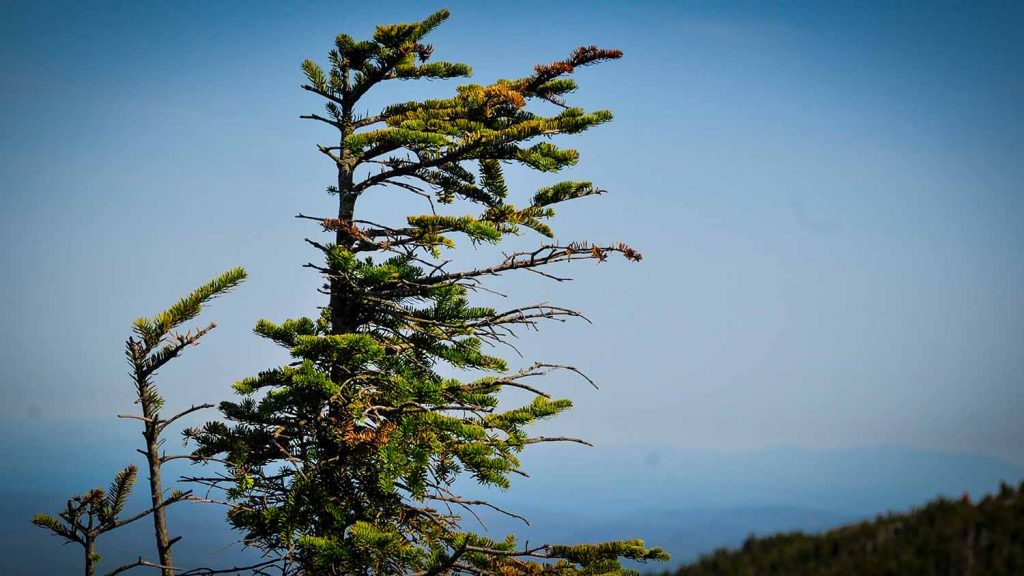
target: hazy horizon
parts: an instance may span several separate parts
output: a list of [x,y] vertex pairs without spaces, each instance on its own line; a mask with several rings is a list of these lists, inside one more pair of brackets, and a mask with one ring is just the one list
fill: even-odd
[[[675,567],[722,546],[738,547],[751,532],[762,536],[793,529],[816,533],[890,512],[905,513],[939,496],[956,499],[967,493],[976,501],[1000,490],[1000,481],[1016,486],[1024,476],[1024,467],[985,456],[922,451],[910,448],[886,447],[813,451],[794,447],[735,453],[664,446],[586,447],[574,445],[544,446],[525,452],[523,462],[530,478],[515,478],[509,492],[464,484],[459,491],[468,498],[481,497],[529,519],[531,526],[500,514],[481,511],[482,526],[469,517],[467,526],[493,537],[514,533],[523,541],[589,542],[639,537],[672,553],[670,564],[646,566],[655,571]],[[56,546],[54,537],[27,524],[34,512],[59,510],[68,494],[108,481],[111,471],[127,463],[129,454],[89,451],[89,445],[98,439],[107,445],[124,445],[135,435],[127,427],[113,435],[106,429],[97,439],[81,426],[63,423],[55,430],[68,438],[58,446],[32,446],[40,440],[33,430],[0,423],[0,433],[22,449],[3,452],[5,467],[0,470],[0,555],[11,560],[4,567],[11,575],[66,572],[79,565],[80,549]],[[171,521],[176,533],[186,535],[175,556],[182,566],[225,566],[245,558],[245,552],[231,544],[240,536],[229,529],[218,506],[177,506]],[[129,561],[152,546],[148,525],[140,523],[101,542],[105,566]],[[139,491],[128,509],[143,509],[146,495]],[[33,448],[48,453],[46,459],[34,457]],[[186,468],[181,464],[167,471],[175,475]],[[75,475],[61,474],[73,468]]]

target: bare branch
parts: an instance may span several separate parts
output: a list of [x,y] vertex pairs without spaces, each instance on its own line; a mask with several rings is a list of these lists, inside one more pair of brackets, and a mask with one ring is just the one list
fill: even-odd
[[110,529],[117,528],[129,524],[147,516],[159,510],[178,502],[186,500],[191,496],[191,491],[187,491],[180,494],[170,497],[162,502],[157,506],[148,509],[138,513],[128,518],[122,520],[118,520],[110,524]]
[[215,404],[205,403],[198,405],[194,405],[165,420],[161,420],[158,425],[158,429],[162,431],[162,430],[175,421],[194,412],[205,409],[214,407]]
[[316,114],[309,114],[307,115],[300,115],[299,118],[302,119],[307,119],[319,121],[328,124],[342,130],[343,126],[341,123],[331,119],[326,118]]
[[570,442],[582,444],[593,448],[593,444],[587,441],[578,438],[568,437],[536,437],[524,440],[522,444],[532,444],[546,442]]
[[151,356],[146,360],[140,375],[143,379],[149,376],[172,359],[178,356],[182,350],[189,346],[197,343],[201,337],[216,328],[216,323],[212,322],[204,328],[178,336],[177,341],[169,348],[169,352],[156,357]]
[[322,91],[308,84],[303,84],[301,88],[310,92],[312,92],[328,99],[340,105],[345,106],[343,99],[324,91]]
[[478,500],[464,499],[460,497],[452,496],[428,495],[426,497],[429,499],[460,504],[468,506],[483,506],[494,510],[500,513],[523,521],[527,526],[531,525],[527,518],[503,509],[485,500]]
[[106,573],[106,576],[116,576],[116,575],[138,567],[149,567],[162,569],[169,568],[169,567],[159,564],[147,561],[140,557],[134,562],[123,565],[111,571]]
[[377,123],[385,121],[386,117],[383,115],[377,115],[373,116],[369,116],[352,122],[352,129],[358,129]]
[[286,556],[263,561],[255,564],[244,566],[237,566],[230,568],[221,569],[203,568],[196,568],[182,572],[177,576],[209,576],[219,574],[227,574],[259,569],[264,568],[285,560]]
[[119,414],[116,418],[127,419],[133,419],[142,421],[148,423],[153,419],[142,416],[127,414]]

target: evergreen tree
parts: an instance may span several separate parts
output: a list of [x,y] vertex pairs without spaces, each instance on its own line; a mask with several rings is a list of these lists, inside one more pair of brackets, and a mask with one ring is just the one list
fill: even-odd
[[117,473],[108,491],[96,488],[68,500],[65,509],[58,513],[57,517],[45,514],[38,514],[32,519],[33,524],[47,529],[52,533],[64,539],[66,543],[74,542],[82,547],[84,555],[84,575],[94,576],[101,557],[97,550],[96,541],[100,535],[126,525],[150,514],[153,510],[147,510],[126,518],[120,517],[136,480],[137,468],[132,465]]
[[240,284],[247,275],[241,268],[234,268],[198,288],[166,310],[152,318],[139,318],[133,324],[133,335],[126,340],[126,356],[130,366],[140,414],[118,416],[142,421],[145,449],[137,450],[145,456],[149,473],[150,507],[128,518],[120,517],[136,479],[137,469],[133,464],[118,473],[108,491],[98,488],[69,500],[65,509],[59,513],[59,518],[43,514],[36,515],[32,522],[71,542],[75,542],[83,547],[85,556],[85,575],[92,576],[101,557],[96,551],[96,540],[100,535],[152,514],[158,562],[139,560],[106,573],[110,576],[141,566],[160,568],[163,576],[176,575],[171,548],[181,537],[171,538],[166,519],[167,506],[193,498],[190,491],[172,490],[168,496],[163,486],[162,467],[164,463],[179,459],[193,460],[192,455],[169,455],[161,451],[163,442],[161,435],[169,425],[190,414],[213,405],[209,404],[194,405],[166,418],[160,414],[165,402],[152,379],[158,371],[188,347],[197,345],[202,337],[216,327],[215,323],[182,332],[175,329],[196,317],[207,302]]
[[[149,474],[150,499],[153,513],[154,531],[159,563],[163,576],[175,576],[172,547],[180,538],[171,538],[166,521],[166,506],[162,477],[162,464],[173,460],[192,457],[161,453],[161,435],[169,425],[190,414],[202,409],[214,407],[210,404],[193,405],[165,419],[161,414],[164,401],[152,379],[156,372],[190,346],[196,346],[204,335],[216,327],[212,322],[205,327],[183,332],[174,329],[198,316],[204,304],[235,287],[245,279],[247,273],[241,268],[234,268],[198,288],[166,310],[152,318],[141,317],[133,323],[134,336],[126,340],[126,356],[130,366],[141,415],[120,415],[119,417],[137,419],[143,423],[144,450]],[[190,494],[174,492],[171,501],[187,498]]]
[[[615,252],[633,261],[642,257],[625,244],[559,243],[549,225],[557,203],[602,193],[591,182],[561,181],[542,188],[516,206],[503,173],[512,164],[551,174],[576,163],[578,152],[549,142],[551,136],[577,134],[612,119],[610,111],[588,112],[563,100],[578,87],[570,76],[577,68],[619,58],[622,52],[591,47],[575,49],[567,59],[535,67],[531,75],[488,85],[462,84],[451,98],[397,103],[369,116],[356,113],[366,92],[392,80],[443,79],[469,76],[469,65],[430,61],[433,49],[422,40],[449,16],[444,9],[417,23],[378,26],[371,39],[358,41],[345,34],[337,35],[326,70],[309,59],[302,63],[306,90],[324,99],[327,113],[302,116],[337,130],[337,144],[318,148],[337,167],[337,181],[327,189],[338,201],[337,215],[310,217],[331,235],[331,242],[306,241],[324,255],[324,264],[307,264],[323,274],[328,302],[319,315],[280,322],[258,321],[255,332],[288,349],[294,361],[235,383],[240,400],[221,404],[224,419],[186,432],[198,445],[196,457],[218,457],[230,463],[227,476],[214,475],[194,480],[225,489],[234,506],[228,515],[232,525],[244,533],[244,541],[276,559],[283,574],[389,574],[440,575],[612,574],[624,572],[619,559],[667,559],[664,553],[637,540],[588,545],[520,546],[513,537],[496,541],[466,529],[454,510],[496,506],[460,496],[452,487],[456,477],[467,475],[483,484],[508,488],[510,475],[522,473],[517,455],[530,444],[577,439],[530,436],[528,426],[570,408],[569,399],[554,399],[531,381],[554,370],[576,370],[568,366],[540,363],[515,371],[490,349],[514,336],[513,329],[581,316],[570,309],[542,304],[500,310],[470,304],[470,293],[485,289],[485,278],[524,269],[558,279],[543,268],[572,260],[604,260]],[[441,255],[461,238],[473,244],[494,243],[529,230],[547,239],[537,249],[509,254],[492,266],[454,271]],[[402,224],[372,222],[357,216],[357,199],[389,186],[429,199],[431,213],[408,216]],[[533,393],[534,401],[508,410],[498,406],[499,391],[512,387]],[[437,206],[457,205],[479,211],[474,215],[437,212]],[[444,376],[453,368],[466,379]]]

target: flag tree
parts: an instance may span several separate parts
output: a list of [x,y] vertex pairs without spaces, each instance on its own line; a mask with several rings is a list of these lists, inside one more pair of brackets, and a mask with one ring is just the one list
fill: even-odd
[[[470,76],[467,64],[431,60],[433,48],[423,39],[449,16],[444,9],[417,23],[379,26],[369,41],[338,35],[325,68],[310,60],[302,62],[306,90],[324,100],[325,113],[302,116],[336,130],[336,143],[317,147],[337,168],[337,180],[326,191],[337,199],[337,214],[303,216],[330,236],[306,241],[322,255],[322,262],[306,264],[323,275],[327,302],[318,315],[280,321],[259,320],[254,331],[288,349],[294,361],[235,383],[240,400],[221,404],[223,419],[185,432],[197,445],[196,455],[231,462],[226,472],[193,479],[225,490],[232,504],[228,521],[287,574],[386,574],[443,575],[611,574],[626,571],[619,561],[665,559],[666,554],[637,540],[581,545],[521,545],[512,537],[496,540],[474,532],[459,512],[494,504],[461,496],[452,484],[464,475],[486,485],[508,488],[510,475],[522,473],[517,456],[527,445],[576,439],[531,436],[529,425],[570,408],[570,400],[553,398],[535,383],[539,376],[573,367],[541,362],[514,368],[495,354],[495,344],[507,343],[516,329],[581,315],[568,308],[544,304],[498,309],[471,304],[470,295],[485,288],[487,279],[510,271],[533,271],[559,280],[547,267],[572,260],[603,261],[613,255],[636,261],[642,256],[627,245],[558,241],[550,225],[557,204],[603,192],[588,181],[556,181],[526,196],[506,185],[505,169],[516,166],[552,174],[577,162],[578,151],[554,145],[550,136],[578,134],[612,119],[610,111],[586,111],[565,102],[577,86],[571,76],[578,68],[622,57],[620,51],[588,47],[576,48],[566,59],[535,67],[529,75],[488,85],[462,84],[450,98],[395,103],[369,115],[359,114],[361,98],[379,85],[397,80],[444,79]],[[459,242],[498,244],[508,236],[528,233],[542,239],[535,249],[507,254],[490,266],[455,270],[443,256]],[[429,213],[406,216],[402,222],[373,222],[359,216],[359,198],[389,187],[428,199]],[[499,393],[507,387],[530,392],[533,401],[510,408],[499,406]]]

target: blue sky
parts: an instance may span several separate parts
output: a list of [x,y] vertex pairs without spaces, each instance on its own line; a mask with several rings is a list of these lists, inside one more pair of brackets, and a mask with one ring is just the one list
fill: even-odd
[[[574,140],[584,158],[566,177],[592,180],[612,193],[564,208],[555,228],[565,240],[627,241],[645,254],[642,264],[577,265],[567,285],[509,276],[494,282],[512,305],[546,300],[584,310],[596,323],[560,325],[524,337],[519,347],[527,358],[574,363],[598,380],[600,392],[567,378],[551,384],[575,399],[577,409],[545,427],[605,444],[666,444],[713,450],[750,450],[785,444],[819,449],[892,443],[936,450],[983,452],[1024,463],[1024,353],[1024,59],[1024,10],[1012,3],[550,3],[543,2],[387,3],[109,3],[40,5],[14,1],[0,7],[0,186],[5,208],[0,215],[0,322],[0,416],[9,421],[95,420],[123,427],[112,415],[130,408],[131,392],[121,354],[132,318],[157,312],[194,286],[235,264],[249,269],[249,283],[210,308],[218,330],[160,376],[170,406],[227,398],[230,382],[285,360],[281,352],[250,333],[255,320],[315,314],[317,277],[300,266],[316,256],[301,240],[318,232],[293,214],[329,212],[331,168],[314,149],[335,135],[297,118],[320,104],[299,88],[301,59],[324,57],[338,31],[366,37],[377,23],[415,20],[444,5],[454,14],[432,37],[437,57],[473,64],[477,83],[524,74],[584,43],[623,49],[625,59],[581,71],[575,104],[615,110],[616,121]],[[397,83],[368,98],[366,107],[450,93],[455,82]],[[367,214],[394,221],[426,209],[416,199],[385,191],[362,205]],[[525,196],[551,180],[511,170],[515,194]],[[495,252],[482,250],[459,257],[482,263]]]

